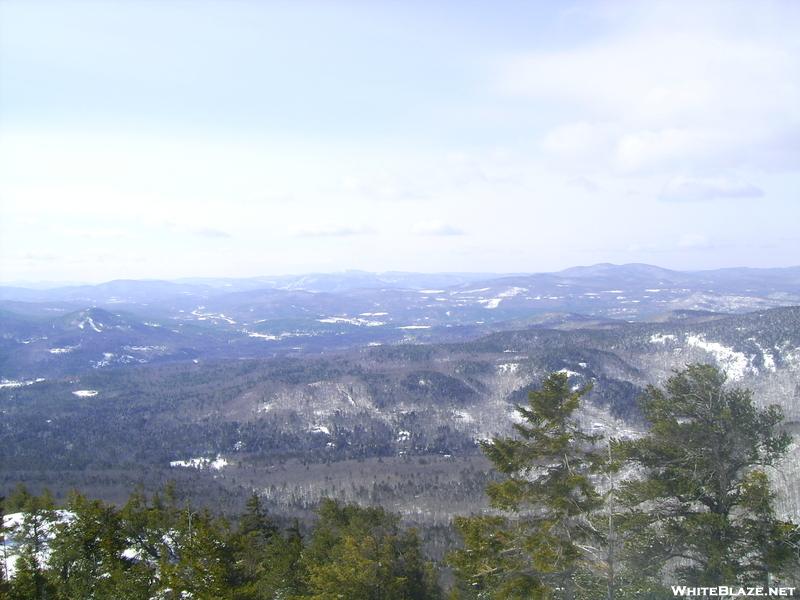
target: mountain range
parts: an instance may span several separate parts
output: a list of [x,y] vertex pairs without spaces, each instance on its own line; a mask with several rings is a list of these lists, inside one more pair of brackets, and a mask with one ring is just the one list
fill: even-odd
[[[275,511],[312,505],[327,493],[362,502],[379,502],[423,520],[447,521],[458,498],[460,510],[480,509],[483,486],[490,475],[476,441],[509,433],[516,417],[514,408],[548,372],[567,371],[573,385],[594,384],[579,417],[585,429],[611,437],[639,436],[645,427],[635,402],[647,385],[657,385],[688,363],[712,363],[726,372],[731,385],[751,388],[757,405],[781,404],[788,432],[800,431],[800,268],[682,273],[644,265],[594,265],[551,274],[519,275],[451,283],[456,275],[442,275],[437,289],[426,287],[439,276],[403,274],[406,287],[362,287],[385,276],[343,275],[296,278],[282,288],[258,288],[253,281],[181,282],[121,281],[95,286],[40,290],[3,289],[0,355],[0,443],[4,468],[0,490],[21,478],[63,487],[92,485],[108,498],[121,482],[176,478],[205,497],[237,498],[253,489],[263,490]],[[793,482],[800,476],[800,457],[796,446],[772,474],[780,493],[780,511],[795,518],[800,515],[800,497]],[[337,465],[334,480],[351,482],[334,490],[330,465]]]
[[451,342],[469,340],[495,331],[537,328],[578,328],[619,321],[715,318],[715,314],[732,314],[800,304],[800,267],[777,269],[724,269],[715,271],[679,272],[642,264],[620,265],[602,264],[547,274],[493,276],[488,274],[340,273],[268,278],[165,281],[118,280],[102,284],[41,289],[0,286],[0,313],[2,333],[0,344],[0,373],[7,379],[50,377],[85,370],[132,364],[299,356],[364,345]]

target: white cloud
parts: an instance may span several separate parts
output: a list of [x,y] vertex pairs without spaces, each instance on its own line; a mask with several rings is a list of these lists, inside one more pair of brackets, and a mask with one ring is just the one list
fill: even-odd
[[206,237],[215,238],[225,238],[233,236],[229,233],[216,228],[200,226],[201,227],[193,227],[189,228],[189,232]]
[[440,236],[449,235],[462,235],[465,233],[460,229],[448,224],[440,220],[435,220],[429,221],[415,223],[412,227],[412,233],[419,235],[436,235]]
[[67,228],[60,231],[66,235],[80,237],[89,239],[110,238],[132,238],[136,236],[117,229],[86,230],[84,229],[71,229]]
[[692,249],[709,248],[713,245],[709,236],[701,234],[688,234],[682,236],[677,245],[679,248]]
[[580,187],[589,192],[596,192],[601,191],[602,188],[593,181],[585,177],[576,177],[578,178],[573,178],[567,181],[567,184],[576,186]]
[[296,224],[290,227],[287,232],[290,237],[313,237],[358,235],[374,233],[373,229],[365,225],[354,226],[346,225],[336,222],[327,221],[323,222],[304,223]]
[[27,260],[46,261],[55,260],[59,257],[57,255],[49,251],[43,250],[30,250],[28,251],[21,251],[16,254],[17,258]]
[[496,89],[507,96],[559,104],[560,120],[542,137],[541,148],[553,158],[593,166],[599,162],[621,174],[660,173],[696,165],[730,169],[745,166],[775,170],[796,170],[800,160],[800,147],[787,141],[800,135],[800,113],[794,107],[800,106],[800,65],[796,33],[789,28],[775,26],[778,20],[785,20],[788,3],[732,3],[642,2],[642,10],[623,11],[611,2],[609,12],[616,11],[616,33],[579,47],[560,51],[522,53],[506,58],[500,66]]
[[341,188],[344,192],[351,193],[373,200],[402,200],[427,197],[428,193],[408,178],[394,174],[382,174],[366,180],[361,178],[349,176],[343,178],[341,182]]
[[153,227],[164,228],[168,228],[178,233],[189,233],[212,238],[222,238],[233,237],[230,233],[198,221],[190,221],[170,220],[150,217],[143,220],[146,225]]
[[279,189],[275,190],[267,190],[251,195],[248,201],[258,203],[285,202],[289,202],[295,200],[295,196],[286,190]]
[[763,190],[741,179],[734,179],[722,177],[713,178],[707,177],[677,177],[669,180],[665,185],[659,197],[662,201],[671,202],[693,202],[709,200],[716,198],[755,198],[764,196]]

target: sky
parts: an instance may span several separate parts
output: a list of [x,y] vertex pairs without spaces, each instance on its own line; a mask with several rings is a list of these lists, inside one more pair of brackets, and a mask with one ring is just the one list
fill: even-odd
[[1,0],[0,5],[0,281],[104,281],[127,278],[244,277],[348,270],[439,272],[551,272],[579,265],[641,262],[678,270],[800,266],[800,1],[515,1],[373,0],[369,1]]

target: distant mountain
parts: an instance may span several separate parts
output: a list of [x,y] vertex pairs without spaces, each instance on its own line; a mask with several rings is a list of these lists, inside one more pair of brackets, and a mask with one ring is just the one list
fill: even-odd
[[[0,288],[0,376],[33,378],[133,363],[260,358],[305,355],[352,347],[381,344],[457,342],[498,331],[538,328],[570,329],[607,326],[618,321],[636,321],[701,323],[732,314],[800,304],[800,267],[781,269],[730,269],[689,273],[636,264],[622,266],[603,264],[547,274],[517,275],[480,279],[482,274],[345,273],[267,279],[186,281],[182,282],[119,280],[93,286],[75,286],[53,289]],[[70,330],[64,323],[81,318],[85,311],[106,311],[90,318],[93,323],[126,322],[125,328]],[[153,347],[159,352],[129,350]]]
[[[475,441],[509,433],[515,417],[514,404],[524,402],[528,391],[552,371],[566,372],[574,385],[595,384],[578,418],[585,429],[610,437],[635,437],[645,428],[635,402],[647,385],[661,383],[689,362],[719,365],[733,385],[752,389],[757,405],[780,404],[787,418],[786,430],[796,432],[800,424],[800,306],[731,315],[676,311],[650,321],[629,322],[564,313],[537,315],[510,323],[515,328],[482,335],[477,325],[456,343],[400,343],[339,349],[310,356],[244,360],[230,351],[237,343],[207,336],[224,329],[187,322],[161,327],[102,309],[87,309],[43,321],[48,339],[28,339],[2,358],[12,362],[20,352],[38,356],[29,375],[0,383],[0,452],[7,481],[31,472],[56,474],[59,486],[76,486],[81,480],[96,485],[124,476],[134,482],[144,472],[160,471],[165,479],[173,476],[175,461],[211,460],[228,465],[213,474],[214,485],[227,487],[233,495],[243,481],[270,491],[270,497],[289,503],[311,504],[337,481],[334,469],[327,474],[282,465],[287,461],[324,464],[342,463],[350,473],[366,467],[359,461],[370,460],[423,465],[429,458],[462,460],[480,453]],[[792,451],[774,472],[781,510],[797,519],[800,503],[796,482],[800,472],[800,455]],[[79,358],[95,364],[72,363],[68,377],[36,376],[50,364]],[[270,488],[271,473],[285,470],[296,487]],[[184,341],[193,339],[195,355],[166,365],[166,357],[176,358]],[[395,475],[413,512],[419,490]],[[352,497],[366,502],[382,496],[369,482]],[[7,319],[17,335],[29,335],[30,319]],[[321,323],[367,331],[381,326]],[[483,484],[469,488],[474,497],[483,497]],[[280,340],[251,340],[262,347]]]
[[659,280],[673,283],[687,280],[692,277],[691,273],[680,272],[640,263],[633,263],[622,265],[616,265],[609,263],[600,263],[595,265],[574,267],[557,272],[557,276],[565,278],[611,278],[617,280]]

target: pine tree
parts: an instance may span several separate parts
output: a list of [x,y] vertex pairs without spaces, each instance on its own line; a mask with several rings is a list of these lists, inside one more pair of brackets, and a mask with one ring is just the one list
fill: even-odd
[[319,519],[313,529],[311,540],[306,551],[309,590],[307,596],[311,600],[337,600],[342,597],[351,600],[435,600],[441,596],[430,565],[423,560],[416,531],[402,531],[399,526],[399,516],[388,513],[381,507],[363,508],[355,504],[343,505],[336,500],[324,499],[318,510]]
[[464,548],[452,552],[450,559],[460,583],[457,593],[463,596],[529,599],[562,598],[568,600],[582,595],[587,588],[593,592],[599,585],[599,579],[584,551],[584,544],[601,536],[587,517],[602,506],[602,499],[593,482],[593,476],[602,471],[605,462],[602,452],[595,448],[601,437],[583,433],[573,416],[591,385],[574,391],[570,388],[567,375],[559,372],[545,377],[540,389],[529,392],[529,407],[515,406],[524,422],[513,425],[518,437],[495,439],[482,444],[484,452],[499,472],[508,477],[503,481],[490,483],[486,490],[492,507],[509,515],[456,518],[456,525],[464,540]]
[[640,403],[644,415],[651,423],[651,434],[639,440],[622,443],[621,448],[644,475],[625,484],[623,499],[631,509],[625,520],[627,529],[634,534],[629,542],[629,559],[643,576],[649,576],[651,581],[703,586],[774,583],[794,560],[790,545],[797,534],[796,527],[775,519],[769,482],[762,468],[772,464],[785,453],[790,442],[790,435],[776,431],[783,417],[777,404],[762,410],[755,409],[749,390],[728,388],[724,374],[714,366],[697,364],[688,366],[667,381],[663,389],[649,386]]
[[11,581],[11,599],[44,600],[56,598],[56,587],[47,577],[45,560],[47,556],[48,543],[60,518],[49,490],[45,488],[40,496],[32,496],[21,484],[13,495],[16,502],[23,502],[22,510],[23,514],[22,522],[12,536],[17,545],[19,556],[16,561],[16,571]]
[[241,519],[239,526],[240,533],[247,536],[255,535],[265,541],[277,533],[277,527],[274,522],[267,515],[267,511],[264,507],[257,493],[254,491],[246,503],[246,510]]
[[97,500],[88,500],[84,495],[74,492],[68,497],[67,509],[71,517],[56,526],[55,536],[50,543],[51,553],[48,563],[62,595],[71,598],[90,598],[101,600],[147,599],[149,590],[148,578],[141,579],[136,560],[125,556],[130,544],[125,536],[120,513],[114,507]]
[[0,552],[3,552],[0,555],[0,600],[8,600],[10,591],[10,586],[7,577],[6,567],[8,558],[8,549],[6,543],[8,532],[5,523],[5,497],[0,496]]

